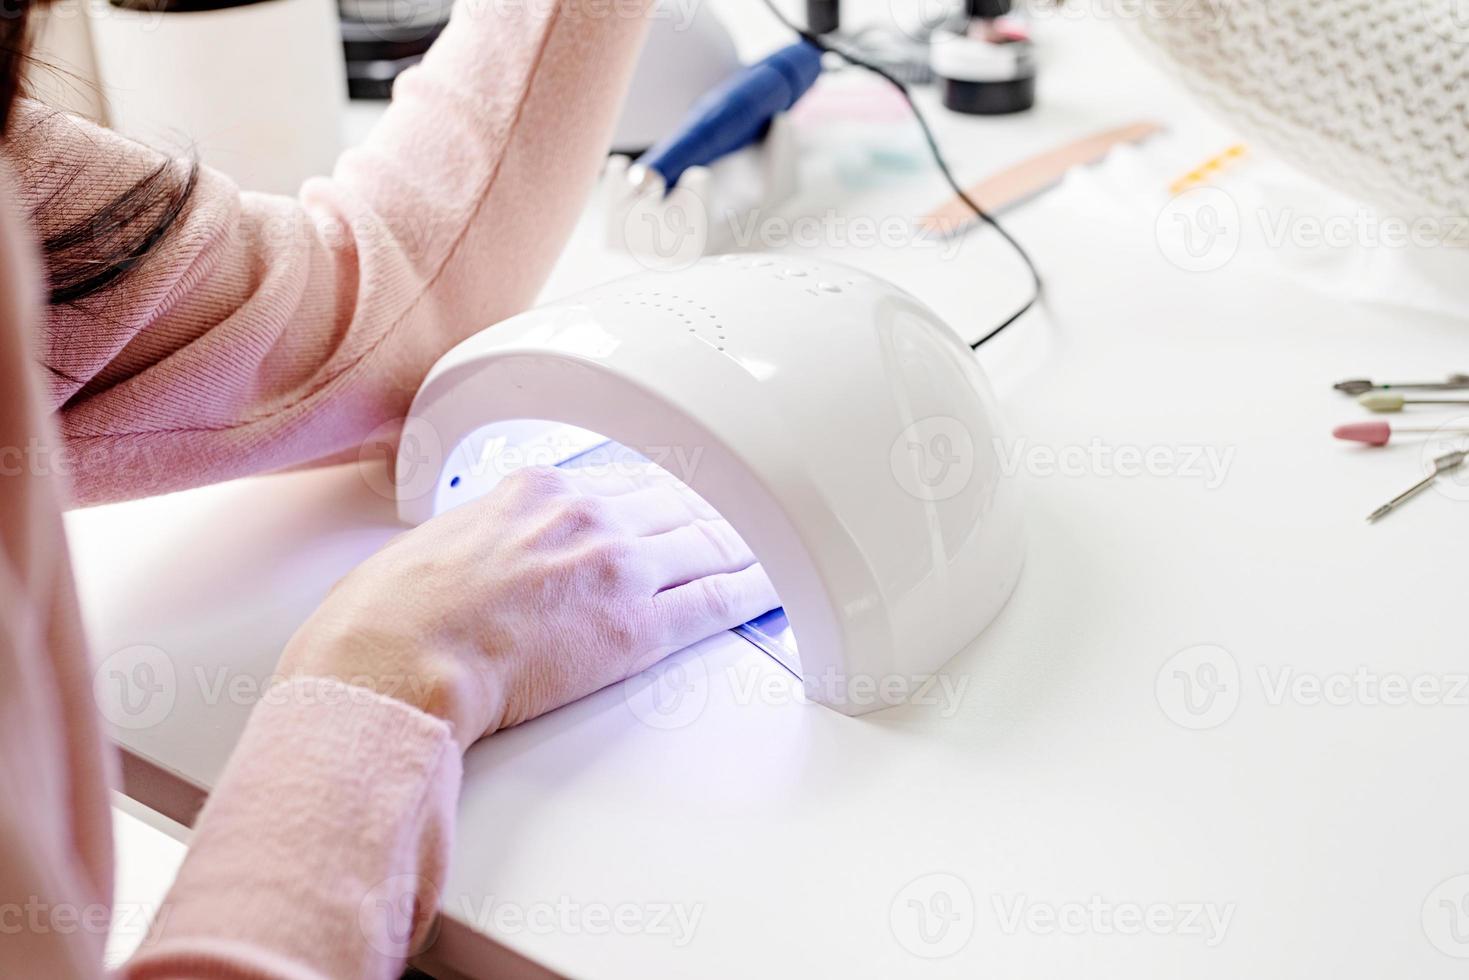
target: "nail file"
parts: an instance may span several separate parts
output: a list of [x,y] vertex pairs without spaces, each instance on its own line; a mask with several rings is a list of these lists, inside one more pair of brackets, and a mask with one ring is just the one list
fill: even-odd
[[[1058,183],[1071,168],[1099,161],[1118,145],[1140,142],[1163,128],[1154,122],[1139,122],[1097,133],[1058,148],[1039,154],[1001,171],[967,188],[966,193],[987,212],[995,213],[1031,197]],[[955,197],[919,220],[926,232],[948,238],[960,234],[978,220],[963,201]]]

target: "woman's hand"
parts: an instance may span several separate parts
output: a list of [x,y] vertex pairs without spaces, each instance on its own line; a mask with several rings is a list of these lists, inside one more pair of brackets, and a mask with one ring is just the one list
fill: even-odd
[[510,475],[486,497],[454,509],[395,539],[345,578],[294,636],[283,653],[282,674],[332,676],[403,700],[449,722],[462,748],[498,729],[520,723],[646,668],[677,649],[749,620],[779,604],[766,574],[731,526],[681,483],[651,467],[632,476],[547,468],[526,468]]

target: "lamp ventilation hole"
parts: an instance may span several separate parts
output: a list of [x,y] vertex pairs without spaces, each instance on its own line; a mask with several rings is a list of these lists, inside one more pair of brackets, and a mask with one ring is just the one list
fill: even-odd
[[623,306],[657,311],[668,316],[676,326],[719,351],[725,352],[729,338],[726,326],[715,312],[698,301],[673,293],[647,288],[630,291],[622,295],[620,301]]

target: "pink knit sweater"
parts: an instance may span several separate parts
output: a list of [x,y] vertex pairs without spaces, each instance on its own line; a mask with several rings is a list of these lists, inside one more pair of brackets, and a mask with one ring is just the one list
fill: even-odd
[[[569,231],[597,169],[642,33],[643,19],[625,4],[571,0],[492,5],[463,1],[423,66],[399,79],[393,105],[366,145],[343,156],[332,178],[309,181],[296,199],[239,192],[226,177],[206,171],[184,222],[163,248],[119,287],[77,309],[44,309],[29,211],[44,196],[61,203],[47,221],[86,213],[152,168],[159,157],[106,131],[24,104],[0,160],[0,977],[100,976],[112,866],[108,797],[112,763],[100,729],[58,515],[67,497],[87,503],[161,492],[340,455],[403,413],[430,362],[459,339],[530,304]],[[393,976],[430,916],[450,845],[460,763],[447,725],[396,701],[326,680],[298,679],[260,704],[196,827],[192,847],[150,939],[123,972],[134,978]]]

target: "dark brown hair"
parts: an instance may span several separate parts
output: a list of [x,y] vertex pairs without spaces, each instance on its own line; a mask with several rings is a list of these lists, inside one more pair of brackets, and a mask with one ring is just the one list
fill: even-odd
[[[49,301],[53,304],[73,304],[98,293],[122,279],[154,251],[185,212],[199,178],[197,161],[181,165],[170,159],[91,214],[45,236],[40,244],[49,282]],[[22,97],[29,49],[28,26],[32,0],[0,0],[0,142],[8,136],[13,106]],[[37,210],[43,211],[61,196],[55,193],[43,201]],[[37,220],[38,227],[51,227],[45,220]]]

